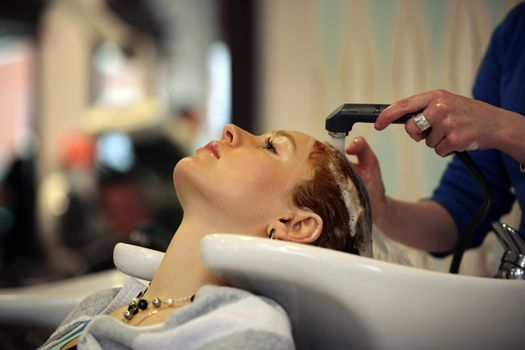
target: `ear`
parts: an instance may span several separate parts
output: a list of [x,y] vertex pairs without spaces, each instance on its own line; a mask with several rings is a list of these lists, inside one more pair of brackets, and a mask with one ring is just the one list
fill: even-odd
[[267,228],[268,235],[273,228],[272,238],[300,243],[311,243],[317,240],[322,232],[323,224],[322,218],[317,214],[306,209],[295,208],[292,212],[287,215],[275,218]]

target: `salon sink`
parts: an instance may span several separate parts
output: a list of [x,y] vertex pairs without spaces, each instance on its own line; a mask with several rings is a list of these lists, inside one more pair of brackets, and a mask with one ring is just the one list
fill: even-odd
[[205,237],[201,243],[201,251],[204,262],[213,273],[232,285],[271,297],[280,303],[287,311],[293,324],[294,336],[298,349],[508,349],[525,349],[525,282],[449,274],[403,266],[321,248],[287,242],[227,234],[213,234]]
[[122,286],[129,277],[116,269],[105,271],[59,281],[24,287],[0,289],[0,325],[5,324],[12,326],[36,326],[54,329],[62,322],[67,314],[85,297],[95,292],[103,289]]
[[[523,349],[525,342],[525,281],[502,280],[449,274],[412,268],[321,248],[281,241],[227,234],[214,234],[205,237],[201,243],[201,251],[204,262],[212,272],[230,284],[275,299],[286,309],[292,322],[297,349]],[[117,244],[114,253],[115,264],[121,272],[114,270],[45,285],[0,291],[0,323],[35,325],[43,325],[54,328],[80,299],[94,291],[123,284],[129,274],[140,279],[150,280],[164,253],[126,244]]]

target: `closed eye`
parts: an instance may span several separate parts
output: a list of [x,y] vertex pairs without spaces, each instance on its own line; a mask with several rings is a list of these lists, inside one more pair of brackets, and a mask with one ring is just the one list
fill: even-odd
[[268,150],[276,154],[277,154],[277,152],[273,144],[273,139],[272,141],[271,137],[267,137],[264,145],[264,149]]

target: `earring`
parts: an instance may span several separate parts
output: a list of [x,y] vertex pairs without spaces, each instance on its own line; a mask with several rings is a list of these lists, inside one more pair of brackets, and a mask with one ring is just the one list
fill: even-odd
[[275,228],[271,228],[270,233],[269,231],[268,238],[271,240],[275,239],[274,238],[273,236],[276,230]]

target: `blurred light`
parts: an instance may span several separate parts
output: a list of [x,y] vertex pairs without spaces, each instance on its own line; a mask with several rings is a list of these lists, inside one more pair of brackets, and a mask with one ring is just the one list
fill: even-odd
[[95,103],[99,105],[110,106],[115,107],[128,105],[138,100],[141,94],[140,89],[140,77],[139,70],[134,61],[126,57],[122,51],[117,45],[106,42],[97,47],[93,59],[93,63],[96,74],[96,88],[97,94]]
[[210,128],[211,136],[215,138],[222,134],[222,130],[225,124],[231,122],[231,59],[228,47],[222,42],[216,42],[211,45],[208,60],[208,65],[210,80],[210,92],[208,100],[207,113],[207,117]]
[[94,57],[94,66],[98,73],[108,75],[114,74],[116,72],[123,66],[125,59],[124,55],[117,45],[110,43],[106,42],[98,46],[95,52]]
[[128,136],[122,133],[111,133],[100,136],[97,142],[97,153],[100,164],[118,172],[124,173],[130,170],[134,164],[135,158],[132,142]]
[[46,206],[49,213],[54,216],[60,216],[64,214],[68,209],[70,204],[68,194],[70,192],[70,188],[69,183],[67,178],[64,174],[60,173],[53,173],[46,178],[43,184],[43,195],[45,199]]
[[61,216],[66,212],[69,207],[69,200],[66,192],[58,189],[48,193],[48,201],[49,211],[55,216]]

